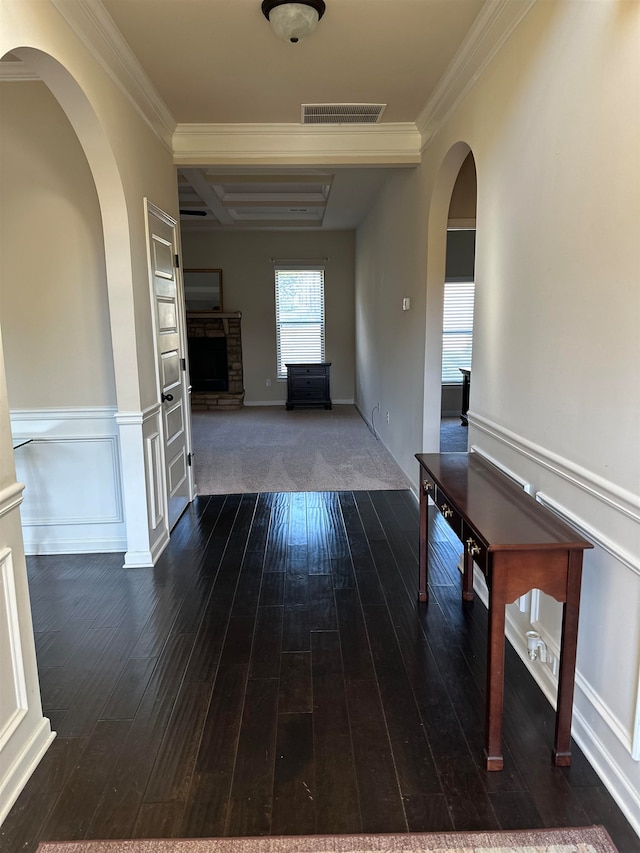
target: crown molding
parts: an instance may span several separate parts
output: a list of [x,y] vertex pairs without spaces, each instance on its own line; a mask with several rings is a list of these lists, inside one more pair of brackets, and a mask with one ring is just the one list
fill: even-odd
[[100,0],[76,0],[72,3],[61,0],[50,0],[55,8],[93,54],[101,66],[126,97],[141,117],[159,138],[165,147],[171,150],[171,138],[176,125],[174,118]]
[[4,61],[0,63],[0,82],[24,82],[39,81],[41,78],[34,72],[22,61]]
[[454,57],[419,116],[416,123],[422,137],[422,150],[428,144],[457,105],[472,88],[537,0],[487,0],[462,45]]
[[178,124],[173,135],[174,164],[179,165],[271,165],[309,165],[313,164],[350,165],[415,165],[421,162],[421,136],[415,124],[408,122],[371,125],[313,126],[283,123],[245,124]]

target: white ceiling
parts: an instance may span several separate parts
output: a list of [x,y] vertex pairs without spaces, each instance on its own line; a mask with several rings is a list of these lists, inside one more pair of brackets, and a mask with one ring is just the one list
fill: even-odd
[[[182,227],[187,229],[292,228],[348,229],[357,227],[393,168],[409,168],[419,160],[419,146],[412,141],[412,157],[402,148],[411,130],[419,141],[418,127],[423,111],[445,81],[454,58],[475,53],[474,22],[484,20],[478,31],[492,27],[496,9],[522,0],[327,0],[326,12],[312,36],[296,45],[278,39],[261,12],[260,0],[74,0],[75,6],[64,0],[52,0],[72,24],[83,15],[114,49],[111,55],[128,68],[165,128],[178,124],[172,140],[177,164]],[[315,136],[316,155],[305,157],[304,146],[292,157],[283,142],[310,128],[301,124],[301,105],[321,103],[385,104],[374,147],[365,148],[373,137],[353,136],[354,126],[320,127],[335,134]],[[230,165],[228,154],[237,139],[260,136],[263,131],[271,147],[270,165]],[[179,149],[186,138],[188,145],[211,131],[226,144],[226,157],[203,156]],[[338,146],[349,136],[367,155],[321,165],[326,145]],[[248,162],[266,162],[255,155]],[[392,153],[374,154],[385,147]]]

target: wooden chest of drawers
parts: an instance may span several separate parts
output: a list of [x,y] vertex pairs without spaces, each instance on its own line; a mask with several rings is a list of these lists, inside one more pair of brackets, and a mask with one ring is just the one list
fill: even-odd
[[309,363],[287,364],[287,396],[286,409],[290,410],[296,407],[323,407],[330,410],[332,406],[330,395],[330,369],[331,363],[325,362],[323,363]]

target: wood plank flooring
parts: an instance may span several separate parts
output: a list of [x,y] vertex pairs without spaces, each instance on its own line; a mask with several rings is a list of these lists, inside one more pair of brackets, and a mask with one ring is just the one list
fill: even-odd
[[436,513],[431,519],[430,605],[417,604],[418,508],[410,492],[387,492],[291,493],[199,497],[173,531],[170,545],[154,570],[123,570],[121,554],[29,558],[29,578],[43,705],[58,735],[0,830],[1,853],[34,852],[39,841],[58,839],[429,831],[545,827],[603,823],[622,852],[638,850],[638,839],[576,746],[572,768],[555,768],[549,763],[555,715],[512,649],[506,653],[505,771],[491,774],[483,770],[486,610],[480,602],[461,602],[458,544]]

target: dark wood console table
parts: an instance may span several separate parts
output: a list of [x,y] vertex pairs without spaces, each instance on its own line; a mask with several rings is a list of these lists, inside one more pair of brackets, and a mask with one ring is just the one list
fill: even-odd
[[539,589],[563,603],[562,635],[553,761],[556,766],[568,766],[571,762],[570,741],[583,550],[594,546],[476,453],[445,453],[441,454],[415,454],[421,466],[419,601],[428,601],[428,497],[432,499],[464,545],[463,600],[473,600],[473,567],[474,561],[484,574],[489,590],[489,614],[486,709],[486,770],[501,770],[503,766],[502,745],[502,722],[504,683],[505,606],[532,589]]

